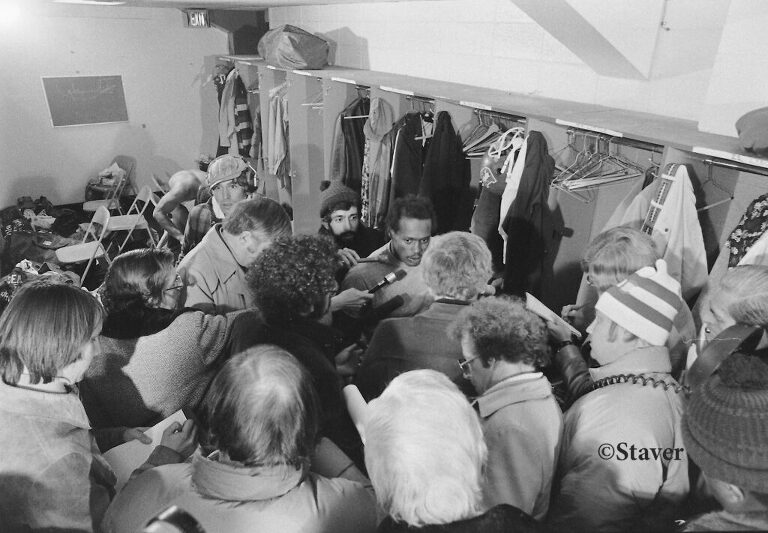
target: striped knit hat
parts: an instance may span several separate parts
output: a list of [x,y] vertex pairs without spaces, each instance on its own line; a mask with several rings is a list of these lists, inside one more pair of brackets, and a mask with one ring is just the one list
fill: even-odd
[[680,283],[668,275],[666,261],[658,259],[655,267],[645,267],[633,273],[630,277],[609,289],[601,295],[595,307],[609,319],[640,338],[655,346],[663,346],[666,342],[673,325],[673,320],[682,306]]
[[768,364],[757,357],[736,352],[722,362],[716,372],[694,391],[689,399],[682,422],[683,437],[687,452],[704,473],[713,478],[759,493],[768,494]]

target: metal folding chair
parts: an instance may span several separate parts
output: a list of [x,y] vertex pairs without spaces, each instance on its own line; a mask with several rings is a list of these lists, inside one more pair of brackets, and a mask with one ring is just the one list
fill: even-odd
[[131,184],[131,179],[134,172],[136,163],[135,158],[128,156],[117,155],[111,163],[116,165],[126,172],[122,178],[117,178],[113,184],[108,186],[102,185],[93,185],[89,187],[100,192],[106,196],[101,200],[92,200],[84,202],[82,208],[86,212],[94,212],[101,206],[105,206],[110,211],[116,210],[121,215],[123,214],[121,209],[120,200],[126,187],[135,190]]
[[155,208],[159,200],[156,195],[152,192],[149,186],[143,186],[139,192],[125,215],[115,216],[111,216],[108,225],[108,230],[112,232],[119,231],[128,231],[128,233],[118,248],[118,254],[121,253],[134,231],[138,229],[146,231],[148,235],[153,247],[157,246],[154,236],[144,215],[146,210],[151,202]]
[[[95,259],[104,257],[108,263],[112,263],[103,244],[104,238],[108,232],[108,228],[110,219],[110,214],[108,210],[104,205],[97,208],[97,209],[86,231],[82,243],[68,246],[60,248],[55,251],[56,257],[59,262],[65,264],[88,262],[80,280],[81,287]],[[88,242],[89,236],[96,240]]]

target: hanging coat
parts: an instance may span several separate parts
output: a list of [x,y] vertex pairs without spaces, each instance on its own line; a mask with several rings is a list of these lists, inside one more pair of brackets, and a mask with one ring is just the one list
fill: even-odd
[[435,208],[437,223],[434,233],[439,234],[454,230],[465,231],[469,229],[471,217],[470,173],[468,161],[465,157],[461,140],[454,130],[450,114],[442,110],[437,116],[432,139],[426,153],[422,177],[419,184],[418,194],[431,200]]
[[540,295],[542,273],[545,267],[547,253],[554,239],[554,221],[547,203],[550,182],[554,171],[554,160],[548,153],[547,141],[539,131],[531,131],[528,136],[525,163],[516,197],[512,203],[502,224],[503,229],[507,236],[504,278],[504,293],[522,296],[527,291],[536,296]]
[[[685,165],[673,165],[662,177],[671,181],[671,186],[653,227],[652,237],[661,256],[667,262],[669,274],[681,283],[682,295],[686,301],[690,301],[700,292],[707,280],[707,262],[702,232],[696,209],[694,192]],[[624,200],[610,218],[603,231],[619,225],[628,225],[640,230],[646,215],[662,181],[658,180],[634,196],[628,206]],[[634,186],[630,194],[637,190]]]
[[[233,121],[235,136],[235,142],[231,144],[235,147],[234,153],[244,156],[249,156],[252,139],[254,131],[251,115],[248,105],[248,94],[244,84],[238,74],[234,79],[233,95],[234,105],[234,114]],[[232,148],[229,153],[233,153]]]
[[359,118],[347,119],[343,117],[368,115],[370,110],[370,101],[366,96],[356,99],[345,108],[338,116],[335,129],[331,165],[331,181],[338,180],[351,189],[359,193],[361,189],[362,172],[365,137],[363,129],[366,120]]
[[390,182],[390,168],[392,155],[394,111],[389,103],[379,97],[371,99],[370,114],[364,125],[364,132],[366,140],[363,163],[361,189],[361,218],[366,226],[376,228],[382,228],[388,205]]
[[418,194],[423,168],[423,162],[424,152],[430,144],[431,139],[427,139],[425,143],[415,138],[422,135],[422,119],[419,113],[413,112],[405,115],[398,121],[393,129],[396,133],[391,174],[391,181],[389,205],[396,199],[411,194]]

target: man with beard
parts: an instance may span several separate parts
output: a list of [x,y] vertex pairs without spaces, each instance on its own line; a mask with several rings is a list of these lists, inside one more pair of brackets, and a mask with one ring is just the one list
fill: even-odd
[[332,182],[326,189],[321,192],[321,206],[320,215],[322,220],[319,234],[332,236],[339,250],[337,254],[347,269],[357,265],[361,257],[366,257],[385,244],[384,234],[380,231],[366,226],[360,221],[360,210],[361,200],[359,194],[339,182]]

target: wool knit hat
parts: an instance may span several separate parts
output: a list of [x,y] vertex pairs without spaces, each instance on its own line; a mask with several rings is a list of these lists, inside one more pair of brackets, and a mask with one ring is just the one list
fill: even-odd
[[332,181],[328,187],[320,193],[320,199],[321,203],[320,210],[320,217],[328,216],[332,207],[342,202],[349,202],[355,205],[359,205],[360,201],[360,195],[348,187],[337,181]]
[[719,480],[759,493],[768,494],[768,365],[758,357],[741,353],[734,353],[721,363],[716,372],[694,391],[689,399],[682,423],[683,437],[687,452],[705,474]]
[[663,346],[666,342],[673,325],[673,320],[682,306],[680,283],[668,275],[666,262],[660,258],[656,263],[656,267],[645,267],[632,274],[629,278],[612,287],[602,294],[595,307],[609,319],[638,337],[655,346]]
[[[237,180],[245,170],[251,168],[244,158],[234,155],[226,154],[218,157],[209,164],[206,180],[206,184],[210,190],[224,182]],[[247,185],[247,177],[244,184]]]

